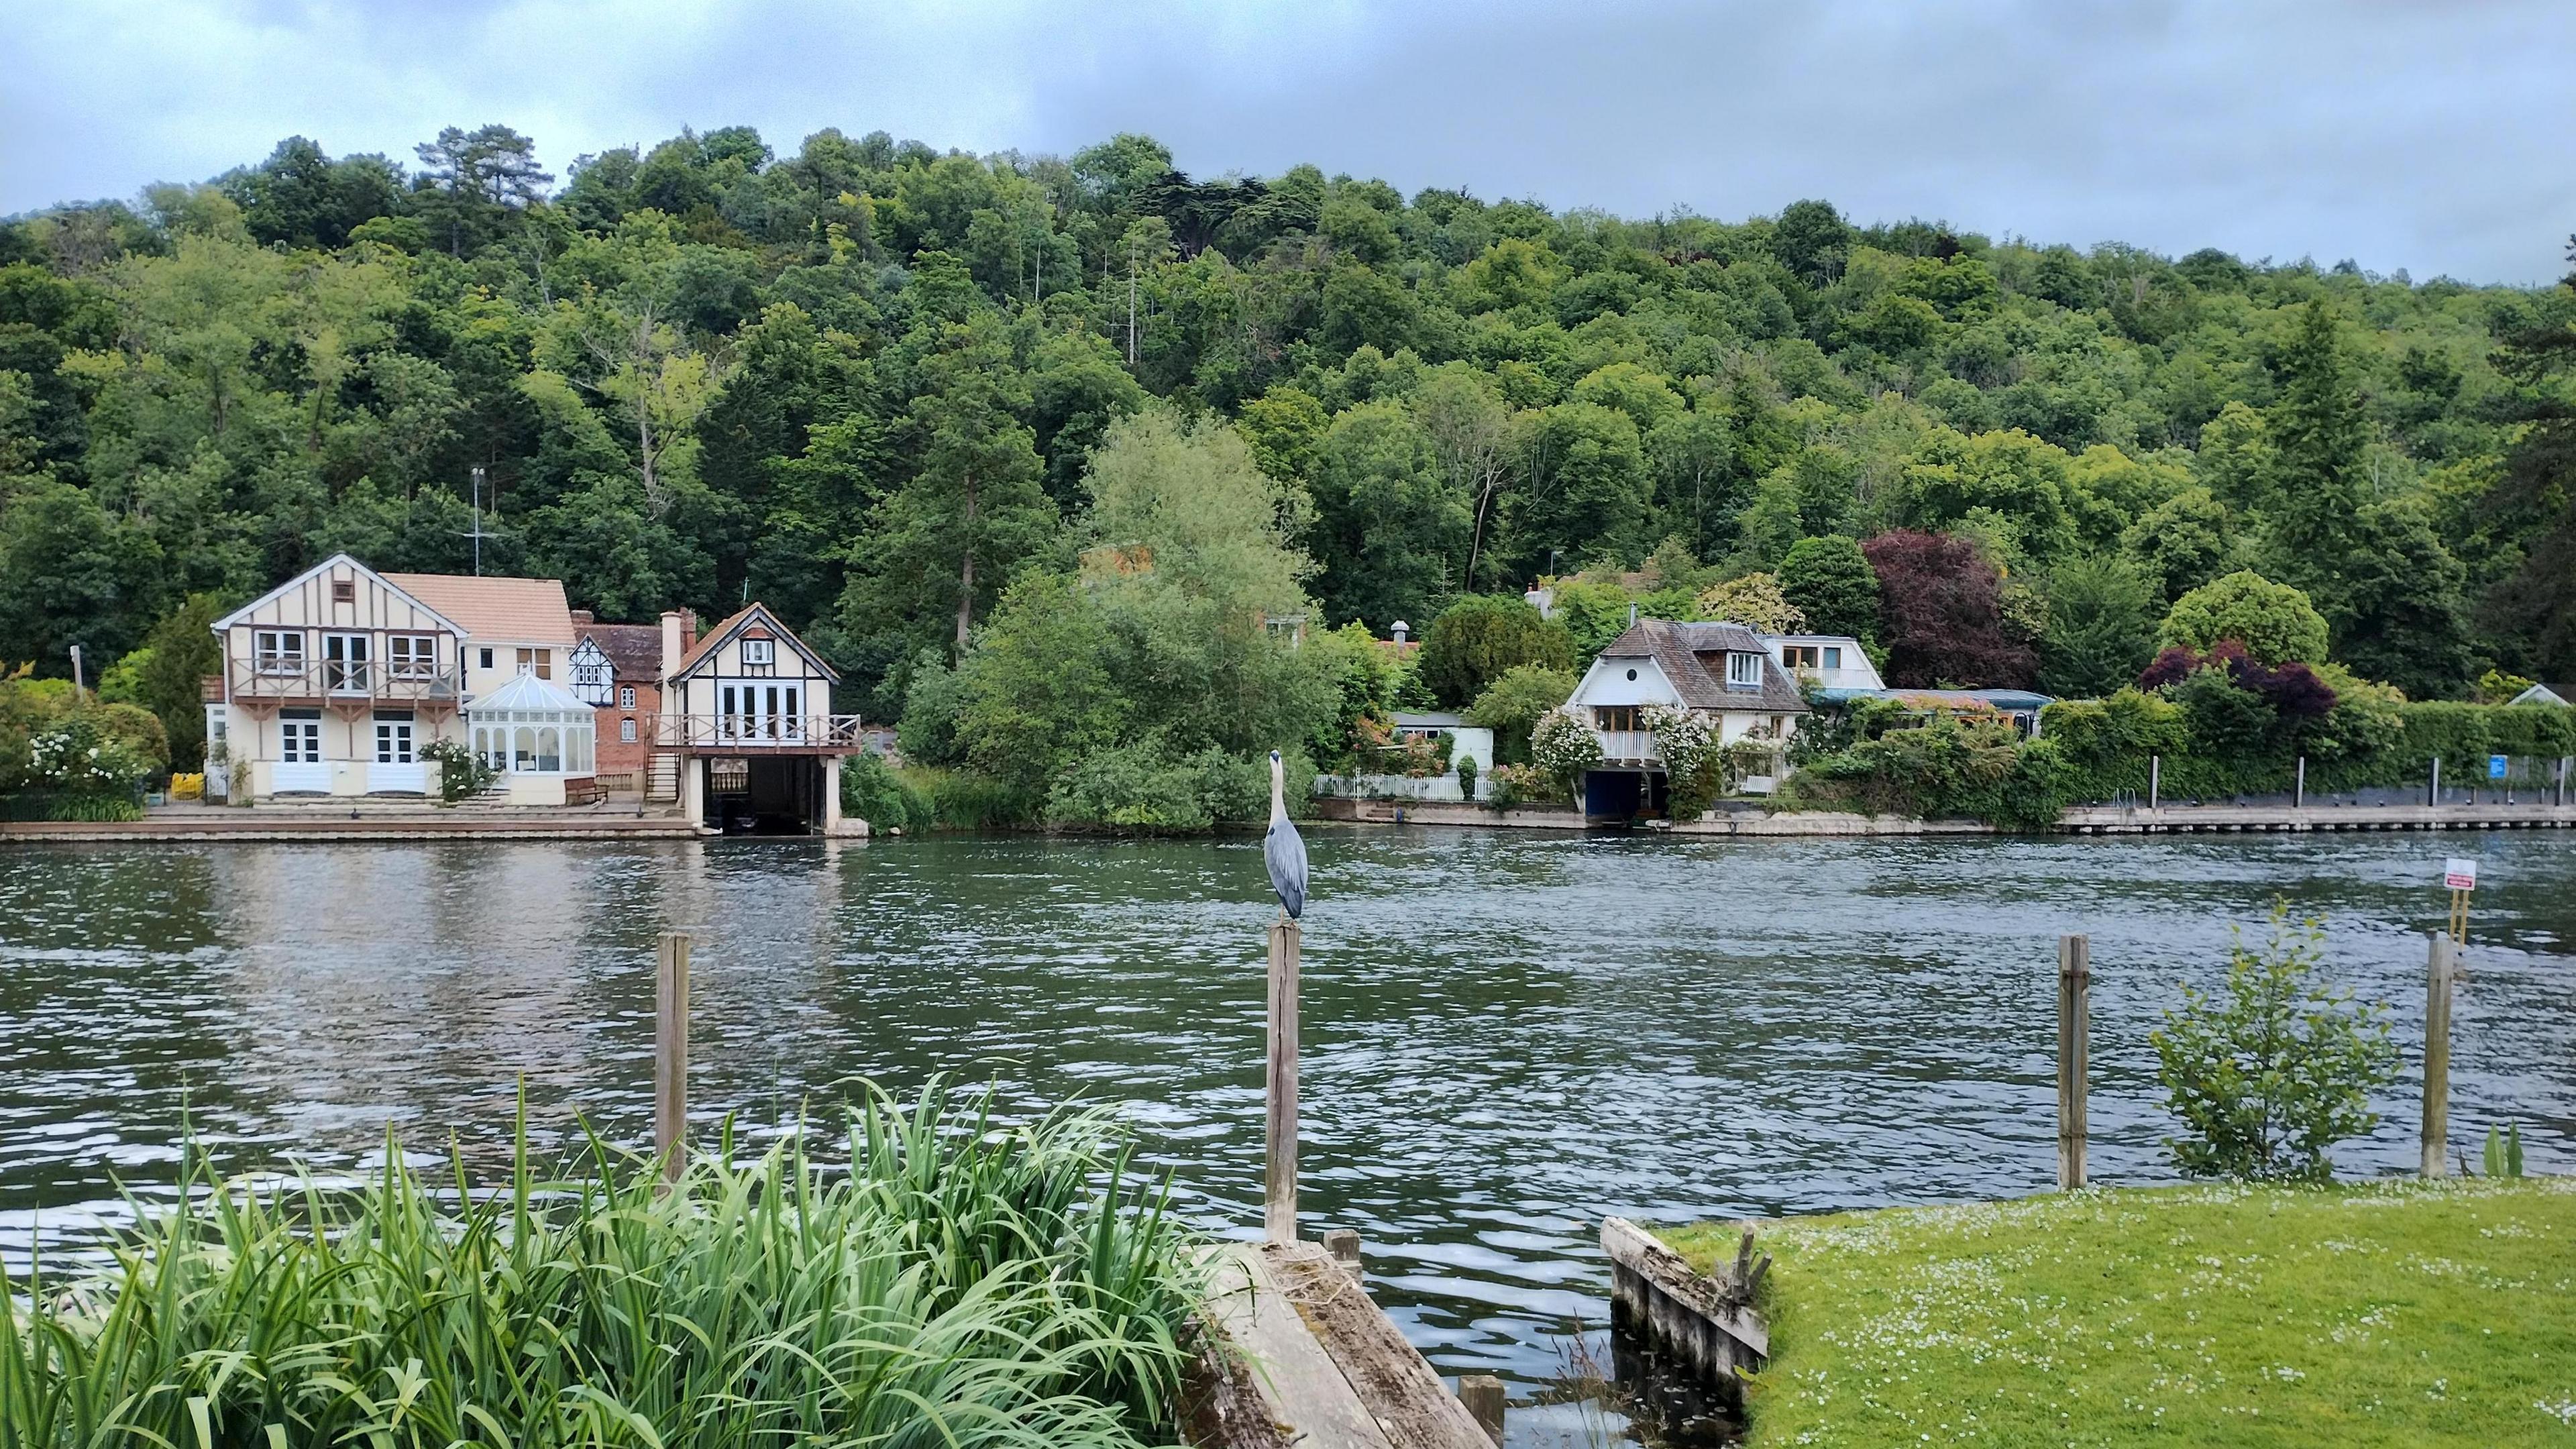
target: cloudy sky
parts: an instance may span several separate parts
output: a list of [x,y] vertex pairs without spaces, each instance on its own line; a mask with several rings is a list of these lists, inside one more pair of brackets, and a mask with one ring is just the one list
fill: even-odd
[[1986,233],[2086,244],[2114,238],[2174,254],[2213,244],[2241,254],[2514,283],[2555,279],[2576,217],[2576,18],[2568,0],[1991,0],[1987,3],[1724,0],[1668,5],[1595,0],[1424,0],[1376,6],[1321,0],[1192,7],[1092,0],[6,0],[0,27],[0,214],[211,175],[302,132],[334,152],[381,151],[399,159],[443,125],[501,121],[535,137],[555,171],[583,152],[747,122],[783,151],[824,125],[982,151],[1067,152],[1123,129],[1158,136],[1192,174],[1273,173],[1298,161],[1389,180],[1643,215],[1680,206],[1729,220],[1821,195],[1861,220],[1923,217]]

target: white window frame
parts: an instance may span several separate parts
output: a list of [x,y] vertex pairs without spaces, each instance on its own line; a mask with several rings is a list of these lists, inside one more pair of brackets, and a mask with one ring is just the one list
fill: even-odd
[[743,639],[740,645],[742,662],[747,666],[774,666],[776,661],[775,641],[771,639]]
[[306,666],[306,633],[299,629],[277,630],[254,630],[254,661],[257,674],[273,676],[290,676],[302,674]]
[[516,649],[517,672],[521,674],[534,674],[537,678],[552,680],[552,649],[542,647],[522,647]]
[[375,720],[375,763],[407,765],[418,762],[415,721],[410,720]]
[[621,743],[636,743],[638,738],[637,721],[632,718],[624,718],[620,721],[618,738]]
[[320,719],[286,718],[281,720],[281,763],[294,763],[312,764],[321,762]]
[[637,707],[637,693],[634,686],[620,686],[617,691],[619,708],[631,710]]
[[1840,646],[1824,646],[1822,650],[1823,668],[1830,670],[1839,670],[1842,666],[1842,651]]
[[1727,686],[1731,689],[1747,689],[1758,690],[1762,685],[1761,655],[1747,652],[1729,652],[1727,656]]

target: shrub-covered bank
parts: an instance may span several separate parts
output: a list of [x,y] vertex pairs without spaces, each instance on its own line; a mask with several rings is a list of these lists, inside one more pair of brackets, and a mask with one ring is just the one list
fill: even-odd
[[[1763,1224],[1760,1241],[1777,1259],[1764,1287],[1774,1358],[1750,1394],[1752,1446],[1899,1446],[2155,1445],[2544,1446],[2564,1444],[2576,1419],[2576,1318],[2565,1309],[2576,1282],[2564,1245],[2576,1236],[2576,1178],[2383,1183],[2335,1188],[2218,1186],[2057,1194],[2004,1203],[1841,1214]],[[1735,1252],[1735,1224],[1710,1224],[1664,1234],[1700,1270]]]
[[912,1106],[873,1101],[852,1122],[846,1171],[793,1140],[739,1166],[726,1149],[697,1159],[666,1194],[655,1165],[596,1146],[586,1169],[556,1181],[520,1157],[508,1182],[491,1191],[415,1175],[392,1149],[385,1174],[355,1188],[224,1179],[197,1164],[170,1207],[153,1206],[94,1277],[48,1271],[0,1290],[0,1444],[36,1449],[89,1445],[651,1446],[658,1449],[810,1443],[1103,1448],[1170,1442],[1183,1358],[1177,1335],[1197,1293],[1182,1231],[1127,1167],[1114,1124],[1099,1113],[1063,1112],[1011,1129],[933,1089]]

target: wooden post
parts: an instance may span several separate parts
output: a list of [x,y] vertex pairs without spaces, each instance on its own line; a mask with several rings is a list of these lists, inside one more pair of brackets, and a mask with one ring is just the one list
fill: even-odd
[[1264,1236],[1272,1243],[1291,1243],[1297,1241],[1298,1003],[1300,925],[1283,913],[1270,929],[1268,963],[1267,1144]]
[[2457,941],[2439,932],[2431,937],[2425,1031],[2420,1172],[2427,1179],[2446,1174],[2447,1103],[2450,1045],[2451,988],[2457,960]]
[[1471,1417],[1498,1446],[1502,1443],[1506,1413],[1506,1389],[1499,1377],[1488,1375],[1464,1375],[1459,1380],[1458,1395]]
[[2150,783],[2148,807],[2151,811],[2159,808],[2160,796],[2160,776],[2161,756],[2151,755]]
[[1361,1236],[1355,1229],[1330,1229],[1323,1234],[1322,1241],[1324,1247],[1334,1260],[1356,1281],[1364,1280]]
[[665,1183],[678,1180],[684,1165],[689,1042],[688,1011],[691,938],[685,933],[664,931],[658,939],[655,1065],[655,1144]]
[[2086,1186],[2087,1090],[2089,1067],[2089,937],[2072,934],[2061,936],[2058,978],[2058,1183],[2061,1190],[2075,1190]]

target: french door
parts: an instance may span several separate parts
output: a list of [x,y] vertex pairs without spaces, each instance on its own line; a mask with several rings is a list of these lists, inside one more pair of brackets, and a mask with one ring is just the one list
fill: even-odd
[[745,683],[720,685],[720,737],[735,740],[799,741],[803,738],[802,689],[799,684]]
[[318,717],[285,717],[280,720],[280,750],[277,763],[273,768],[273,789],[279,793],[327,793],[330,788],[329,768],[322,762],[320,735],[321,723]]
[[369,655],[369,635],[349,633],[333,633],[324,635],[326,688],[335,693],[368,693],[370,688]]

